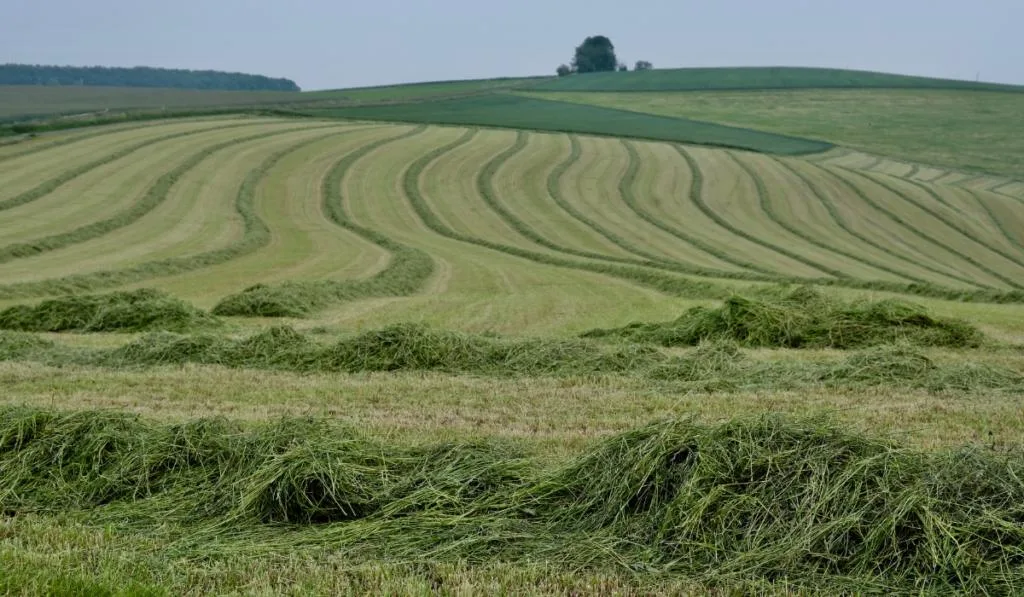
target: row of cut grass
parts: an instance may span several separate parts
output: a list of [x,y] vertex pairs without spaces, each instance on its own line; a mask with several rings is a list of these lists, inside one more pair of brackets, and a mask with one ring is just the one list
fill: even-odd
[[[941,392],[999,392],[1017,396],[1024,395],[1024,374],[1004,365],[969,360],[959,353],[952,362],[937,362],[912,344],[969,347],[983,341],[977,329],[958,321],[931,317],[916,306],[887,301],[840,306],[827,312],[812,304],[810,313],[790,313],[795,307],[733,297],[721,309],[694,309],[674,321],[586,332],[589,337],[617,340],[612,344],[591,339],[515,338],[434,330],[414,324],[396,324],[325,343],[285,325],[240,338],[208,333],[186,335],[167,332],[151,333],[119,345],[94,348],[54,342],[29,333],[0,331],[0,361],[35,362],[47,365],[124,369],[192,365],[313,374],[434,371],[457,375],[571,377],[586,375],[616,376],[650,384],[659,391],[841,390],[883,387]],[[802,360],[754,359],[739,349],[737,341],[753,346],[803,346],[869,347],[838,356]],[[130,308],[119,310],[112,325],[172,326],[183,319],[178,315],[158,321]],[[649,345],[697,345],[697,350],[670,355]],[[894,339],[902,343],[883,344]]]
[[894,343],[962,348],[979,346],[983,340],[980,332],[966,322],[933,316],[922,306],[893,300],[844,302],[836,300],[806,286],[757,299],[738,296],[731,297],[719,308],[694,307],[670,323],[637,323],[618,329],[589,331],[584,337],[625,339],[636,342],[659,344],[663,346],[694,346],[707,341],[735,341],[745,346],[781,348],[857,348]]
[[[834,236],[826,240],[814,234],[814,227],[808,209],[804,191],[809,189],[798,176],[786,176],[787,171],[779,167],[775,160],[758,159],[754,156],[729,153],[729,157],[742,169],[755,186],[761,210],[768,219],[781,228],[826,254],[839,255],[847,261],[843,264],[853,277],[878,277],[879,272],[890,274],[895,280],[915,282],[923,282],[923,280],[909,276],[883,263],[871,260],[859,246],[857,251],[840,245]],[[802,226],[795,225],[789,218],[795,218]],[[853,264],[861,264],[866,267],[858,268]]]
[[[832,175],[829,171],[818,168],[813,164],[779,161],[781,165],[802,180],[813,192],[828,212],[831,218],[842,230],[862,243],[899,262],[915,269],[921,269],[942,277],[930,278],[928,282],[953,280],[973,289],[978,288],[978,283],[959,274],[950,272],[948,267],[941,267],[938,262],[916,249],[898,241],[894,234],[877,226],[869,228],[863,225],[862,211],[858,210],[854,203],[851,209],[850,197],[861,199],[863,192],[844,178]],[[909,279],[915,279],[916,274],[903,274]],[[835,198],[830,190],[836,191]]]
[[[233,204],[238,185],[252,168],[270,154],[303,138],[320,133],[317,126],[308,126],[263,139],[256,139],[210,155],[181,176],[168,190],[166,198],[132,225],[118,228],[98,237],[55,250],[0,265],[0,272],[12,282],[29,283],[94,272],[119,270],[169,258],[181,258],[220,249],[241,241],[244,235],[244,225]],[[260,133],[286,130],[278,124],[267,127],[254,127],[247,132]],[[240,136],[234,133],[206,140],[206,146]],[[136,188],[128,198],[141,197],[145,186]],[[163,172],[157,169],[148,179],[155,183]],[[171,163],[175,165],[185,161],[186,154]]]
[[194,271],[231,260],[254,251],[267,244],[270,236],[268,226],[253,212],[253,202],[256,190],[260,182],[270,168],[287,154],[328,136],[345,133],[345,127],[333,127],[329,125],[320,125],[326,129],[335,129],[334,132],[303,140],[281,151],[276,152],[250,171],[239,186],[235,199],[235,208],[244,225],[243,238],[227,246],[195,255],[181,256],[148,262],[126,268],[71,275],[33,282],[0,284],[0,298],[7,299],[80,292],[120,286],[154,278],[190,271]]
[[127,209],[118,213],[111,217],[93,222],[69,231],[24,242],[0,246],[0,264],[17,259],[59,249],[100,237],[110,232],[133,224],[149,213],[166,200],[171,189],[179,179],[210,156],[224,149],[251,141],[265,139],[275,136],[305,130],[309,127],[299,127],[239,137],[204,148],[188,157],[185,161],[162,175]]
[[0,211],[8,210],[31,202],[46,196],[63,185],[76,178],[105,165],[129,156],[146,147],[158,144],[165,141],[191,135],[208,130],[215,130],[228,129],[247,126],[247,124],[232,123],[213,127],[187,130],[153,138],[131,145],[75,168],[62,172],[55,177],[45,181],[24,192],[0,201]]
[[[900,230],[905,231],[925,242],[932,249],[938,249],[972,266],[977,271],[983,272],[985,278],[994,279],[1014,289],[1021,288],[1016,281],[994,270],[989,266],[944,240],[940,240],[936,235],[922,229],[921,224],[927,229],[927,223],[909,213],[905,215],[897,211],[898,205],[893,202],[882,203],[872,191],[870,185],[859,184],[862,180],[875,184],[880,188],[891,193],[898,198],[903,197],[897,189],[891,189],[873,179],[853,171],[843,170],[848,175],[844,176],[835,170],[829,169],[837,177],[846,179],[859,198],[884,217],[899,226]],[[956,269],[962,271],[971,271],[961,266]]]
[[352,220],[345,207],[345,200],[341,193],[342,184],[349,170],[361,159],[386,145],[421,134],[426,127],[418,127],[396,136],[391,136],[362,146],[337,162],[325,178],[322,186],[323,210],[335,224],[377,245],[390,253],[390,262],[384,269],[368,279],[352,281],[299,281],[275,285],[257,285],[223,299],[213,309],[214,314],[229,316],[302,317],[334,303],[376,296],[403,296],[417,292],[434,271],[433,261],[427,253],[400,243],[377,231],[359,225]]

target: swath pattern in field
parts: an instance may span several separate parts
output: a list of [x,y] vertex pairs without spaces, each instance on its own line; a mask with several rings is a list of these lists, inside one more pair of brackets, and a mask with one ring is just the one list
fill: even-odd
[[258,283],[364,284],[325,290],[317,306],[319,323],[362,326],[410,319],[475,331],[579,330],[671,316],[687,301],[722,297],[738,282],[796,282],[916,293],[939,298],[1015,301],[1024,282],[1024,223],[1009,184],[943,171],[922,178],[923,167],[839,149],[812,160],[663,143],[534,132],[388,124],[227,118],[115,127],[86,134],[70,133],[18,154],[0,155],[3,201],[32,193],[32,198],[0,211],[0,301],[104,288],[153,286],[206,307]]

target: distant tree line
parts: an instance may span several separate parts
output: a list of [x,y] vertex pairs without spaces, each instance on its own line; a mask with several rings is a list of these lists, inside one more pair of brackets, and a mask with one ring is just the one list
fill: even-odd
[[0,85],[98,86],[166,88],[209,90],[254,90],[299,91],[299,87],[294,81],[283,78],[273,78],[257,75],[206,70],[169,69],[146,67],[121,68],[117,67],[81,67],[14,64],[1,64],[0,69]]
[[[562,64],[556,70],[557,76],[562,77],[577,73],[604,72],[617,71],[629,71],[628,66],[617,59],[614,46],[609,38],[602,35],[587,37],[581,45],[576,48],[571,65]],[[654,66],[650,62],[641,60],[636,62],[634,70],[638,71],[651,70]]]

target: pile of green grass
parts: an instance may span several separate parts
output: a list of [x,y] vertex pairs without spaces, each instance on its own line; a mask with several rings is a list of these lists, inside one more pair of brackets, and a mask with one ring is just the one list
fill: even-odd
[[224,420],[201,420],[163,426],[130,415],[106,412],[58,413],[9,407],[0,410],[0,504],[7,513],[74,515],[99,525],[112,521],[140,532],[169,533],[178,556],[206,557],[220,549],[243,551],[317,545],[355,560],[374,558],[408,561],[557,561],[572,569],[614,566],[640,574],[681,574],[704,580],[767,579],[860,591],[1013,593],[1024,581],[1024,456],[971,449],[928,455],[818,421],[763,417],[707,426],[684,420],[668,420],[603,440],[573,460],[552,467],[538,464],[513,446],[497,442],[391,445],[321,419],[288,419],[247,428]]
[[418,325],[399,324],[324,343],[284,325],[242,338],[210,334],[149,333],[116,348],[88,348],[68,346],[25,333],[0,331],[0,361],[32,361],[54,366],[71,365],[118,368],[143,368],[190,364],[213,365],[231,368],[309,373],[431,371],[460,375],[551,377],[600,375],[625,376],[674,391],[803,390],[830,387],[859,388],[885,386],[941,392],[1003,391],[1013,394],[1024,393],[1024,376],[1021,371],[975,362],[937,362],[908,344],[881,346],[822,361],[778,361],[755,359],[744,353],[734,340],[710,340],[682,355],[669,355],[654,347],[635,343],[606,344],[583,339],[511,338],[433,330]]
[[0,312],[0,329],[34,332],[101,332],[166,330],[171,331],[183,331],[196,328],[215,326],[220,323],[215,317],[181,300],[162,292],[150,289],[91,295],[73,295],[47,300],[33,306],[17,305]]
[[983,338],[978,330],[965,322],[931,316],[923,306],[894,300],[845,302],[827,296],[809,287],[801,287],[791,291],[769,292],[762,300],[733,296],[716,308],[694,307],[673,321],[661,323],[634,323],[622,328],[592,330],[582,335],[591,338],[614,338],[666,346],[692,346],[709,339],[729,339],[750,347],[803,348],[859,348],[901,342],[918,346],[961,347],[977,347]]
[[211,335],[149,334],[119,348],[86,356],[84,361],[104,366],[147,366],[192,363],[213,364],[231,367],[312,372],[419,371],[425,370],[496,375],[526,374],[531,375],[603,373],[626,373],[663,357],[656,349],[637,346],[608,347],[582,340],[510,339],[433,330],[414,324],[398,324],[346,338],[332,344],[321,344],[289,327],[276,327],[240,340]]

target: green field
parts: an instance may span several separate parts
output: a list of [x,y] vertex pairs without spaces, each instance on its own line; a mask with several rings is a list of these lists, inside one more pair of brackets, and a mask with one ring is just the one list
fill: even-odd
[[59,115],[70,117],[100,116],[121,112],[157,113],[202,110],[248,109],[343,105],[382,102],[404,102],[487,93],[529,86],[535,79],[493,79],[443,82],[305,92],[241,91],[212,91],[140,88],[20,86],[0,86],[0,122]]
[[853,89],[849,90],[789,90],[753,92],[614,93],[543,93],[535,97],[645,112],[670,117],[689,118],[826,141],[842,146],[899,159],[957,170],[987,172],[1012,178],[1024,178],[1024,125],[1018,116],[1024,108],[1024,94],[937,90],[894,90]]
[[[280,106],[276,115],[239,113],[127,122],[13,138],[0,152],[0,593],[41,594],[1015,594],[1024,586],[1024,188],[1014,117],[1018,93],[880,88],[888,80],[818,75],[790,85],[843,81],[872,89],[717,92],[556,93],[523,91],[537,81],[495,79],[302,94],[322,103]],[[732,85],[738,72],[726,69],[717,85]]]
[[610,92],[731,90],[816,89],[955,89],[1022,92],[1024,86],[1020,86],[920,77],[874,72],[837,69],[781,67],[737,67],[733,68],[707,68],[661,69],[645,71],[591,73],[554,79],[535,85],[533,89],[540,91]]
[[469,125],[620,136],[734,147],[771,153],[794,154],[819,152],[830,148],[830,144],[679,118],[666,118],[622,110],[612,110],[505,94],[494,94],[462,99],[389,105],[330,108],[304,111],[311,115],[325,117],[437,124]]

